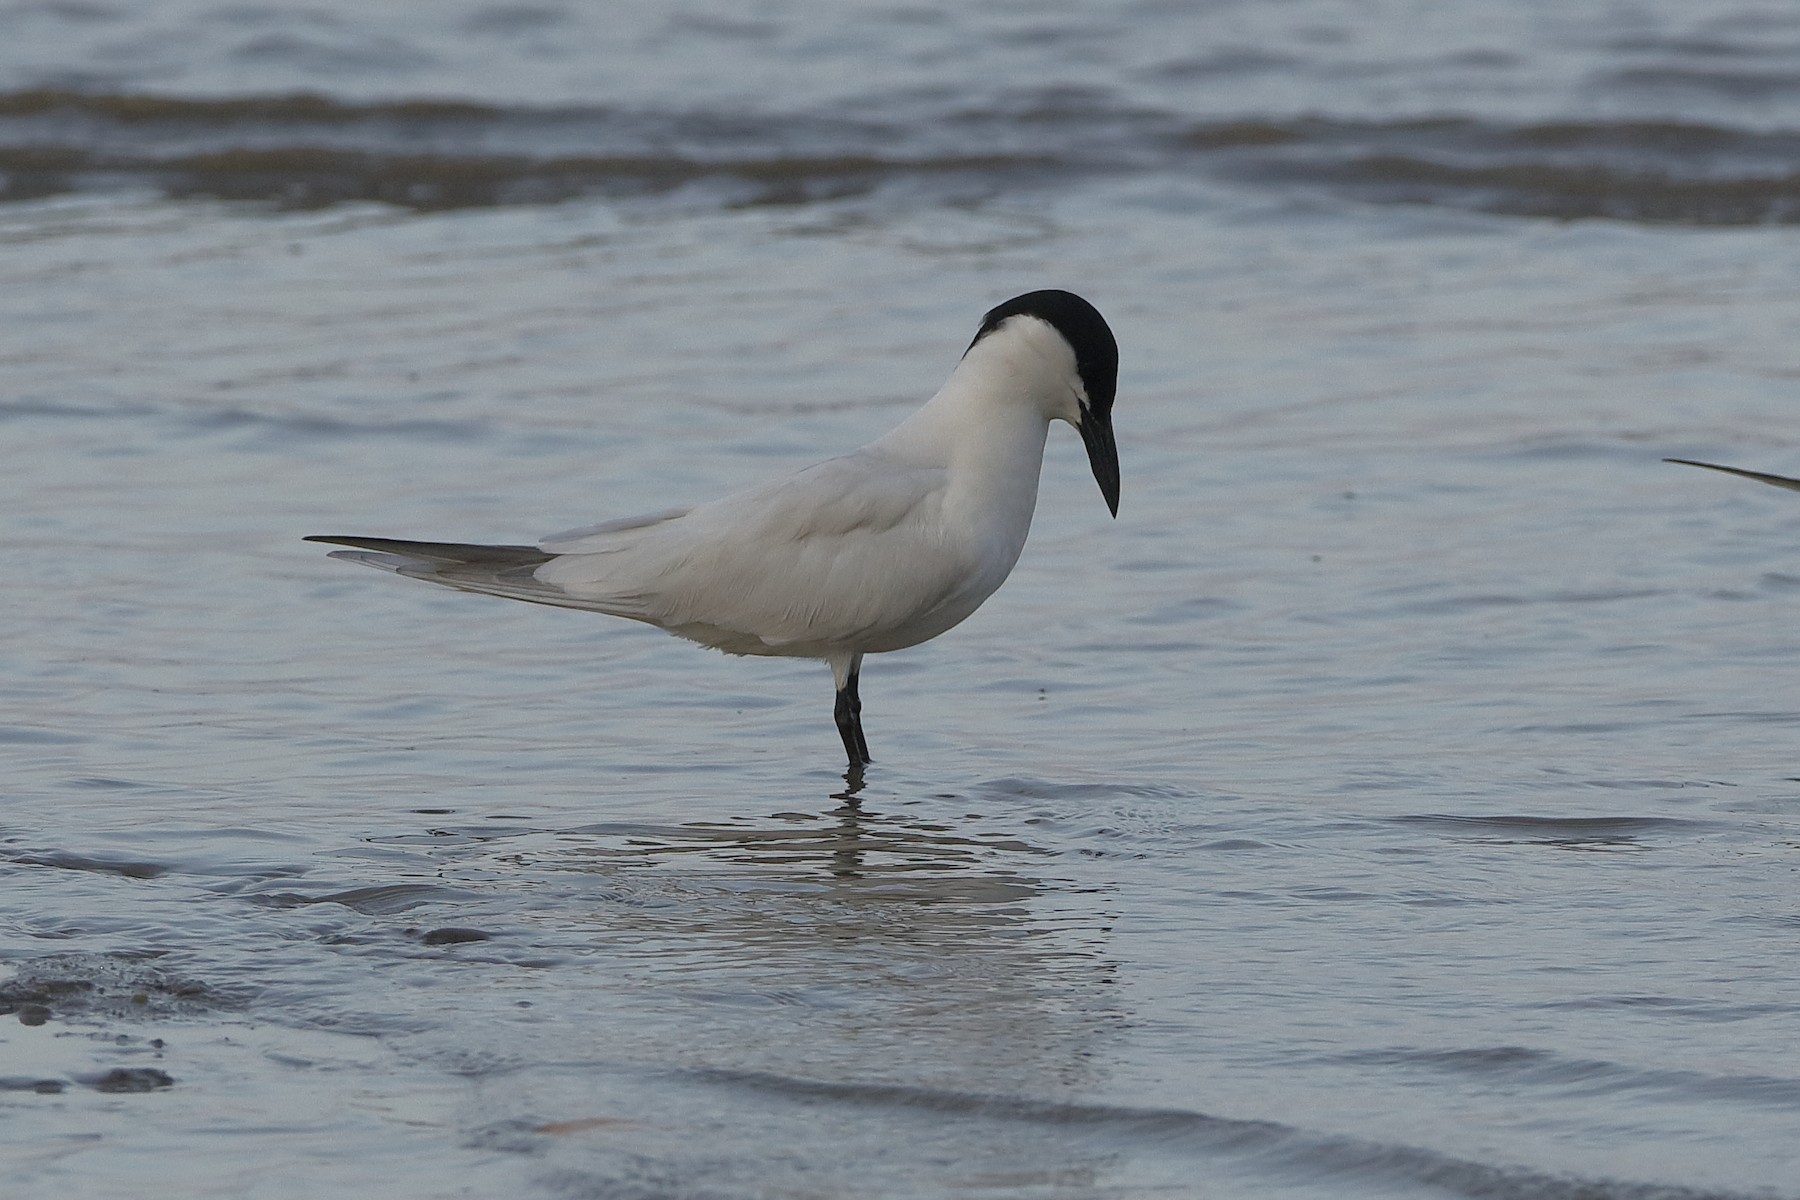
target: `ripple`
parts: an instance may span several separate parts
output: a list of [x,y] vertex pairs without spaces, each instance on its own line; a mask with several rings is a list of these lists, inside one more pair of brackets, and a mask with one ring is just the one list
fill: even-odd
[[1279,1122],[1226,1118],[1184,1109],[1056,1102],[905,1086],[835,1082],[747,1071],[711,1070],[696,1073],[706,1081],[799,1102],[825,1102],[886,1110],[917,1110],[995,1126],[1022,1125],[1056,1132],[1058,1138],[1104,1138],[1106,1143],[1153,1143],[1166,1153],[1173,1149],[1224,1159],[1249,1159],[1287,1179],[1333,1180],[1337,1186],[1425,1187],[1484,1200],[1734,1200],[1744,1194],[1614,1179],[1565,1176],[1483,1163],[1404,1145],[1319,1134]]
[[1439,826],[1448,834],[1457,834],[1457,840],[1499,845],[1539,845],[1565,850],[1590,851],[1642,851],[1654,848],[1654,835],[1696,835],[1721,828],[1717,823],[1681,818],[1647,817],[1550,817],[1519,815],[1418,814],[1387,818],[1396,823]]
[[255,905],[272,908],[295,908],[324,904],[338,905],[366,915],[390,915],[434,903],[467,899],[471,894],[461,889],[435,884],[388,884],[359,887],[317,895],[294,892],[263,892],[246,894],[245,898]]
[[1800,1080],[1768,1075],[1721,1073],[1634,1066],[1604,1060],[1572,1058],[1553,1051],[1520,1046],[1497,1046],[1454,1049],[1389,1048],[1331,1056],[1318,1061],[1345,1064],[1408,1067],[1550,1086],[1575,1095],[1611,1095],[1638,1093],[1672,1102],[1725,1101],[1762,1106],[1800,1109]]

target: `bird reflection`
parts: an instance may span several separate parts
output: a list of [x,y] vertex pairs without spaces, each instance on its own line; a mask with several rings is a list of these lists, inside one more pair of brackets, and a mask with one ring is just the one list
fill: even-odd
[[844,803],[829,815],[837,819],[836,834],[841,845],[832,852],[829,870],[834,877],[841,879],[861,878],[864,873],[864,856],[861,826],[863,815],[858,801],[854,797],[844,796]]
[[609,861],[618,866],[647,866],[698,856],[719,863],[782,869],[775,874],[817,878],[822,873],[835,881],[869,881],[911,893],[931,891],[934,898],[985,901],[1019,900],[1038,891],[1038,883],[990,860],[997,856],[1050,854],[1008,833],[985,836],[959,831],[955,825],[925,818],[893,815],[872,810],[852,786],[830,795],[833,806],[813,813],[784,811],[761,817],[673,825],[599,824],[568,831],[564,836],[594,839],[574,852],[582,857]]
[[682,822],[610,822],[550,831],[506,851],[510,871],[535,875],[544,896],[566,896],[553,906],[557,937],[666,989],[658,1003],[699,1007],[706,1020],[687,1029],[684,1053],[716,1066],[802,1077],[862,1078],[872,1072],[930,1081],[948,1092],[1038,1095],[1091,1084],[1097,1046],[1114,1026],[1117,1008],[1108,944],[1113,915],[1102,888],[1073,888],[1055,877],[1056,851],[1019,838],[1016,812],[991,821],[952,798],[867,791],[850,771],[841,786],[789,811],[772,804],[751,815]]

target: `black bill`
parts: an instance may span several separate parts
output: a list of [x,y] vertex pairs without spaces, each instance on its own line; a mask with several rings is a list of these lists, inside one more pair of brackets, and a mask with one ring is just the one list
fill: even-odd
[[1092,471],[1113,516],[1117,516],[1120,491],[1120,471],[1115,439],[1109,415],[1096,416],[1084,412],[1079,431],[1086,447]]

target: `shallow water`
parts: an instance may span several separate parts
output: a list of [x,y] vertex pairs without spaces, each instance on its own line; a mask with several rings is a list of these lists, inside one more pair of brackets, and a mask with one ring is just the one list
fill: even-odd
[[[0,519],[13,552],[0,583],[0,956],[0,1148],[14,1195],[1301,1196],[1657,1197],[1796,1195],[1795,870],[1799,506],[1786,493],[1657,461],[1673,454],[1796,474],[1792,182],[1800,24],[1754,5],[1654,6],[1572,18],[1548,6],[1272,5],[855,9],[856,19],[800,4],[672,18],[647,5],[604,29],[579,8],[462,5],[435,24],[400,4],[274,10],[167,3],[0,8]],[[1076,287],[1120,334],[1121,518],[1108,520],[1074,436],[1054,430],[1034,536],[1013,578],[972,620],[933,644],[867,663],[864,713],[877,764],[846,798],[824,667],[705,654],[641,626],[433,590],[326,561],[301,535],[340,532],[503,541],[718,494],[874,437],[941,383],[986,305],[1034,286]]]

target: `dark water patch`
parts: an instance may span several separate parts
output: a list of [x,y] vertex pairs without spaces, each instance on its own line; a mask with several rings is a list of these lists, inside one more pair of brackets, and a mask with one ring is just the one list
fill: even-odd
[[1481,827],[1567,833],[1619,835],[1671,831],[1700,831],[1717,827],[1715,823],[1683,818],[1644,816],[1559,817],[1522,815],[1417,814],[1390,818],[1399,823],[1439,824],[1454,828]]
[[[1237,615],[1243,610],[1244,605],[1221,598],[1197,597],[1179,600],[1142,614],[1123,618],[1126,624],[1163,629]],[[1165,563],[1160,566],[1148,567],[1143,569],[1161,571],[1169,566]],[[1128,571],[1134,568],[1125,566]]]
[[1522,815],[1419,814],[1388,818],[1396,824],[1437,826],[1457,840],[1499,845],[1535,845],[1567,850],[1596,851],[1641,851],[1653,848],[1652,835],[1694,835],[1717,827],[1715,823],[1681,818],[1649,817],[1549,817]]
[[420,937],[421,944],[429,946],[456,945],[491,940],[493,935],[482,930],[460,927],[442,927],[423,933]]
[[0,744],[31,745],[68,745],[83,744],[87,739],[83,737],[40,728],[16,726],[0,726]]
[[1458,614],[1493,609],[1517,608],[1532,603],[1529,598],[1516,595],[1493,593],[1471,593],[1410,602],[1394,606],[1391,612],[1421,615]]
[[909,160],[871,155],[827,155],[717,161],[654,156],[572,156],[533,158],[525,156],[376,153],[309,147],[235,149],[134,162],[95,158],[46,163],[0,152],[0,166],[27,195],[102,186],[121,170],[177,199],[195,197],[273,202],[287,209],[311,209],[351,201],[375,201],[423,211],[516,204],[551,203],[584,196],[634,197],[663,194],[702,185],[716,185],[718,200],[730,205],[792,205],[862,196],[893,177],[930,174],[988,174],[1035,165],[1028,160],[983,155]]
[[62,1080],[25,1077],[0,1076],[0,1092],[31,1092],[51,1095],[63,1093],[67,1086]]
[[1315,1133],[1278,1122],[1218,1117],[1192,1110],[1058,1102],[896,1085],[833,1082],[754,1072],[713,1069],[695,1073],[700,1080],[804,1105],[856,1106],[894,1114],[917,1113],[993,1125],[1031,1128],[1049,1133],[1063,1143],[1091,1141],[1112,1148],[1122,1142],[1155,1146],[1161,1153],[1184,1152],[1209,1159],[1247,1161],[1270,1179],[1338,1183],[1349,1188],[1431,1188],[1450,1195],[1496,1200],[1736,1200],[1742,1194],[1614,1179],[1560,1175],[1452,1157],[1410,1146]]
[[432,419],[350,420],[317,414],[264,413],[236,407],[197,413],[183,413],[187,422],[196,432],[249,432],[266,436],[266,448],[284,452],[292,449],[295,438],[340,439],[348,438],[395,437],[411,440],[428,440],[459,444],[479,442],[493,433],[492,427],[484,422]]
[[152,862],[94,857],[65,852],[54,851],[6,855],[1,860],[24,866],[37,866],[68,870],[93,872],[135,879],[152,879],[167,873],[170,868],[163,864]]
[[1616,443],[1555,433],[1539,435],[1521,439],[1514,443],[1497,447],[1479,456],[1501,461],[1512,460],[1559,463],[1605,460],[1636,468],[1643,465],[1642,455],[1636,448]]
[[1597,1009],[1649,1010],[1707,1023],[1727,1023],[1771,1017],[1791,1022],[1800,1010],[1800,1004],[1752,1004],[1724,1003],[1696,998],[1641,994],[1587,996],[1570,999],[1543,1002],[1538,1006],[1547,1009],[1593,1010]]
[[[78,852],[67,850],[38,848],[0,849],[0,863],[116,876],[125,879],[149,881],[172,875],[244,879],[254,882],[306,873],[307,866],[244,855],[245,840],[287,842],[290,838],[260,830],[216,826],[200,830],[181,828],[143,829],[130,836],[122,835],[107,841],[132,844],[137,853]],[[164,792],[185,798],[186,794],[154,784],[117,781],[109,786]],[[147,852],[163,849],[166,856],[152,859]]]
[[1760,725],[1787,726],[1800,725],[1800,711],[1782,710],[1769,711],[1763,710],[1722,710],[1697,712],[1690,714],[1695,720],[1723,721],[1727,723],[1744,722]]
[[59,418],[101,418],[112,419],[124,414],[139,414],[151,412],[151,408],[140,405],[123,405],[114,407],[70,404],[33,399],[15,399],[0,402],[0,421],[42,417]]
[[104,1072],[78,1077],[78,1082],[103,1093],[122,1094],[143,1093],[173,1086],[175,1080],[163,1070],[152,1068],[114,1068]]
[[1670,589],[1619,586],[1610,588],[1556,590],[1545,594],[1543,600],[1550,603],[1565,604],[1592,604],[1609,603],[1624,600],[1637,600],[1653,598],[1669,594]]
[[45,1010],[44,1019],[72,1016],[141,1019],[191,1015],[241,1007],[244,997],[233,990],[218,988],[199,980],[155,967],[157,953],[139,955],[79,954],[55,955],[15,962],[13,978],[0,984],[0,1014],[25,1014],[33,1008]]

